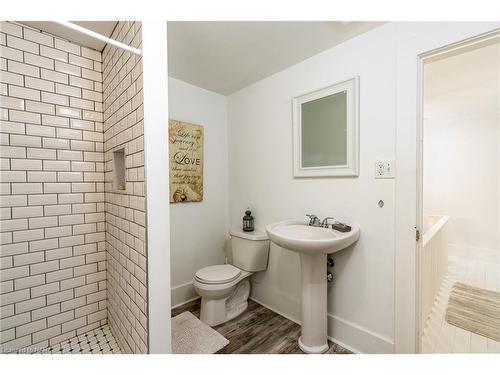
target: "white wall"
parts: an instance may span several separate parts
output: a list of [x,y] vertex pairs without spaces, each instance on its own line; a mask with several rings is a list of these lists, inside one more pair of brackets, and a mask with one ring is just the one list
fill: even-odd
[[196,296],[191,282],[194,274],[199,268],[224,262],[224,242],[227,232],[227,104],[226,97],[194,86],[173,78],[169,78],[169,118],[201,125],[204,127],[204,196],[202,202],[170,204],[171,225],[172,305],[174,306]]
[[[418,81],[416,77],[418,54],[494,28],[496,24],[389,23],[232,94],[227,99],[229,227],[240,225],[242,213],[249,205],[256,216],[256,225],[260,230],[270,223],[290,217],[301,217],[312,212],[324,217],[330,214],[361,227],[361,237],[358,243],[335,256],[335,283],[329,286],[329,335],[335,340],[359,352],[394,352],[396,343],[400,352],[413,352],[414,283],[409,285],[415,268],[412,262],[399,263],[398,273],[400,280],[396,283],[395,262],[409,259],[408,253],[415,254],[414,237],[396,252],[396,238],[402,243],[394,218],[406,212],[412,213],[411,220],[406,217],[397,226],[404,235],[414,235],[416,205],[410,208],[406,199],[404,208],[396,211],[396,202],[400,207],[403,194],[396,195],[397,191],[416,189],[416,159],[400,173],[397,180],[374,180],[374,161],[395,158],[396,147],[413,152],[416,145],[416,96]],[[292,179],[292,97],[338,82],[356,75],[360,75],[360,178]],[[300,271],[298,255],[272,245],[268,270],[252,277],[252,297],[293,320],[300,321]],[[196,256],[173,249],[178,254],[172,257],[172,272],[178,275],[174,284],[191,278],[193,273],[176,268],[193,269],[220,262],[203,262]],[[178,236],[178,243],[197,240],[189,237],[190,232],[182,228],[172,215],[172,236]],[[197,115],[198,107],[183,103],[190,117]],[[171,89],[169,103],[183,101]],[[398,129],[412,128],[411,139]],[[408,164],[409,156],[404,154],[397,164]],[[386,205],[381,209],[376,205],[381,198]],[[395,294],[401,302],[395,307]],[[171,210],[183,209],[172,204]]]
[[[409,119],[399,110],[409,99],[415,111],[417,99],[398,91],[401,73],[409,66],[416,72],[418,57],[414,50],[427,46],[422,52],[459,40],[475,27],[469,24],[389,23],[344,43],[239,91],[228,97],[229,193],[229,223],[234,226],[239,222],[241,211],[248,206],[252,207],[256,217],[256,225],[261,228],[272,222],[292,217],[302,217],[307,213],[315,213],[321,216],[332,215],[361,227],[361,237],[357,244],[335,255],[334,283],[329,286],[328,304],[329,318],[329,334],[333,339],[360,352],[391,352],[395,350],[395,324],[398,329],[398,340],[411,340],[412,331],[402,336],[402,325],[412,326],[412,321],[397,323],[395,314],[396,306],[400,317],[413,305],[409,300],[401,301],[401,307],[395,305],[395,293],[400,292],[395,282],[396,240],[396,180],[374,180],[374,161],[395,158],[396,133],[418,117]],[[291,100],[295,96],[342,81],[356,75],[360,75],[360,178],[292,179],[292,121]],[[300,320],[300,272],[298,255],[272,245],[268,271],[253,277],[252,297],[295,320]],[[400,230],[414,235],[415,215],[412,224]],[[417,167],[415,163],[397,176],[405,177]],[[415,76],[411,84],[412,90],[417,91],[418,81]],[[412,132],[412,146],[416,146],[416,132]],[[381,209],[376,204],[381,198],[386,205]],[[478,24],[478,33],[489,29]],[[414,289],[406,294],[413,301]],[[398,249],[398,254],[407,254],[407,249]],[[416,207],[410,207],[406,201],[406,209],[411,212]],[[411,350],[402,345],[400,351]]]
[[500,125],[499,121],[500,105],[500,43],[487,46],[427,64],[424,69],[424,214],[445,214],[451,216],[448,226],[450,244],[461,247],[464,251],[473,252],[480,248],[497,250],[499,245],[499,233]]
[[[306,213],[314,213],[321,217],[332,216],[361,227],[361,237],[357,244],[335,255],[334,283],[329,285],[328,303],[330,334],[337,340],[359,351],[374,352],[389,352],[393,350],[394,322],[394,180],[374,180],[374,162],[378,159],[394,159],[395,137],[395,86],[397,25],[389,24],[362,35],[237,92],[228,98],[229,191],[230,225],[237,225],[242,212],[248,205],[253,209],[257,227],[262,229],[269,223],[293,217],[303,218]],[[360,75],[360,178],[292,179],[292,98],[355,76]],[[261,302],[295,319],[300,321],[300,271],[298,255],[272,245],[268,270],[253,277],[252,296]],[[381,199],[385,201],[385,206],[379,209],[377,202]]]
[[171,282],[170,277],[171,272],[170,261],[170,209],[168,195],[169,184],[168,163],[168,146],[166,129],[168,121],[168,72],[166,64],[167,58],[167,30],[165,21],[154,21],[148,20],[143,22],[142,32],[143,36],[142,48],[143,52],[144,80],[143,86],[144,92],[144,138],[145,148],[144,152],[146,181],[147,222],[148,302],[148,337],[149,341],[148,352],[154,354],[160,354],[171,353],[171,320],[167,318],[171,310],[171,302],[169,294]]

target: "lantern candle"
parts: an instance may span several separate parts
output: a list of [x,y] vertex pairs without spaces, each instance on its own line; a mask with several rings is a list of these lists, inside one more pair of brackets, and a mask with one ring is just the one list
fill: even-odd
[[251,217],[251,212],[252,211],[248,210],[246,212],[245,210],[245,215],[243,218],[243,231],[247,232],[251,232],[254,231],[254,219],[252,215]]

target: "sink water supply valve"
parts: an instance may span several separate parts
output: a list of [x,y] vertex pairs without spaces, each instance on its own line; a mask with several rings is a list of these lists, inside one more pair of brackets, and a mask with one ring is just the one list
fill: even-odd
[[327,272],[327,282],[329,282],[333,281],[333,274],[331,272]]
[[[335,261],[334,263],[333,258],[327,258],[326,260],[326,264],[327,268],[333,268],[333,266],[335,265]],[[326,274],[326,281],[330,283],[331,282],[333,281],[333,274],[329,271],[327,269]]]
[[[335,263],[334,262],[333,258],[329,257],[327,259],[327,268],[333,268]],[[327,269],[327,282],[332,282],[333,280],[333,274],[329,271]]]

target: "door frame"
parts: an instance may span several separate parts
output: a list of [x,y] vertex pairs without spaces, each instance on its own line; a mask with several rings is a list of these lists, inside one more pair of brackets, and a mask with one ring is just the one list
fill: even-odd
[[481,23],[458,23],[448,24],[438,30],[432,27],[397,47],[396,62],[396,156],[397,162],[395,196],[395,313],[394,341],[396,353],[420,353],[420,305],[419,268],[420,242],[416,241],[416,230],[421,231],[422,225],[422,128],[422,111],[423,61],[430,57],[469,45],[474,40],[481,40],[500,30],[500,22],[485,22]]

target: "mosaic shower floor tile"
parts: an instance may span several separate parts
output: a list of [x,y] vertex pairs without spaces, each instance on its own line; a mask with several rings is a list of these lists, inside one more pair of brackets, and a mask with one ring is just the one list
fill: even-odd
[[110,330],[108,324],[91,331],[49,347],[41,349],[41,350],[33,354],[120,354],[121,352],[119,347],[113,335]]

